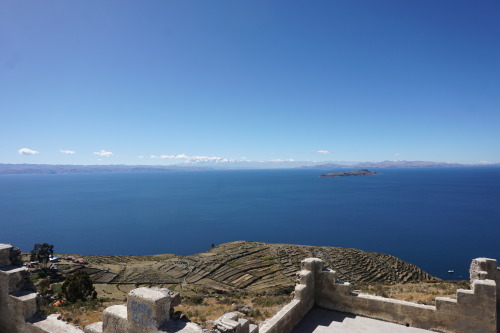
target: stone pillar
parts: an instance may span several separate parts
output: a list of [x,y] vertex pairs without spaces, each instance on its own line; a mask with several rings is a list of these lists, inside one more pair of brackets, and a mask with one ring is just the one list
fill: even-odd
[[19,250],[8,244],[0,244],[0,332],[19,333],[27,330],[25,321],[31,318],[38,310],[36,299],[36,293],[30,289],[34,287],[29,280],[29,273],[27,268],[16,265],[20,263],[18,259]]
[[128,294],[127,301],[127,315],[129,324],[132,332],[136,333],[151,332],[156,332],[170,317],[170,311],[171,297],[167,288],[138,288],[133,290]]
[[470,278],[472,284],[476,280],[486,280],[484,279],[496,280],[497,265],[497,261],[495,259],[485,258],[477,258],[472,260],[470,268]]
[[[497,296],[497,306],[499,306],[500,308],[500,267],[497,267],[495,274],[495,279],[497,290],[496,294]],[[497,319],[498,321],[498,318]]]
[[[127,307],[124,305],[113,305],[105,309],[103,313],[103,321],[101,327],[97,326],[92,326],[90,332],[97,333],[92,331],[109,333],[115,333],[130,332],[129,327],[130,327],[129,323],[127,319]],[[102,328],[101,331],[98,330]]]
[[9,244],[1,244],[0,242],[0,267],[8,266],[11,265],[10,256],[11,251],[13,247]]

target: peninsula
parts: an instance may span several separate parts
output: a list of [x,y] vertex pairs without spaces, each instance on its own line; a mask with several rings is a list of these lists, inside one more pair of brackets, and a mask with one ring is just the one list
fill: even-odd
[[363,169],[355,171],[339,172],[325,174],[321,174],[320,177],[336,177],[355,176],[374,175],[378,174],[378,173],[371,171],[367,169]]

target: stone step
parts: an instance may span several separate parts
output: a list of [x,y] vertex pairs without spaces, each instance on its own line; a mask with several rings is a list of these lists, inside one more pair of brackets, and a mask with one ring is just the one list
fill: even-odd
[[85,326],[84,331],[86,333],[103,333],[103,322],[98,322]]
[[127,305],[114,305],[105,309],[103,313],[103,328],[107,332],[114,333],[127,332],[129,329],[129,325],[127,321]]
[[33,317],[37,311],[37,293],[30,291],[23,290],[19,291],[12,292],[9,296],[9,306],[19,318],[24,318],[25,322],[26,321]]
[[58,314],[51,314],[46,319],[36,322],[32,323],[31,325],[39,329],[35,332],[59,333],[84,333],[84,331],[75,326],[71,325],[66,322],[57,319]]
[[26,279],[29,275],[29,271],[26,267],[12,266],[5,266],[0,268],[0,281],[3,281],[3,285],[2,287],[10,293],[11,292],[19,290],[24,288],[26,284]]
[[257,333],[259,332],[259,328],[258,326],[254,324],[250,324],[249,327],[249,333]]

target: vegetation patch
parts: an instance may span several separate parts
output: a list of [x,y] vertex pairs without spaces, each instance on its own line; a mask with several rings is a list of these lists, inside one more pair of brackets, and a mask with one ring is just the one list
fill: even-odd
[[232,262],[228,262],[227,265],[234,267],[239,266],[243,264],[243,262],[239,261],[230,261]]
[[435,305],[435,297],[445,297],[456,298],[456,289],[470,289],[470,281],[463,281],[449,281],[412,283],[388,285],[379,283],[365,284],[358,284],[354,287],[362,293],[370,294],[378,296],[428,305]]

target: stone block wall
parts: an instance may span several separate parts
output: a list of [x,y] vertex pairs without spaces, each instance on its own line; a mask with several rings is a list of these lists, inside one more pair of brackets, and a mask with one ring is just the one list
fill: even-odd
[[178,320],[170,320],[170,310],[172,304],[178,304],[177,293],[174,293],[165,288],[138,288],[131,291],[128,295],[126,305],[116,305],[106,308],[103,313],[103,321],[85,327],[84,333],[121,333],[125,332],[136,333],[155,333],[166,332],[189,333],[202,333],[202,328],[194,323],[186,322]]
[[230,312],[225,314],[215,321],[215,325],[216,329],[220,332],[227,333],[259,333],[259,327],[253,324],[250,324],[249,320],[238,318],[238,314],[234,312]]
[[0,244],[0,332],[19,333],[23,333],[29,331],[26,327],[26,321],[33,317],[37,311],[36,293],[30,289],[29,272],[25,267],[13,265],[14,256],[19,251],[9,244]]
[[315,276],[319,273],[323,266],[323,261],[316,258],[309,258],[301,261],[301,270],[298,274],[298,283],[295,288],[295,292],[294,299],[280,310],[275,316],[265,321],[260,328],[260,333],[287,333],[291,331],[313,307],[315,303]]
[[37,301],[37,294],[34,290],[34,287],[29,280],[30,274],[27,268],[23,267],[19,258],[20,251],[9,244],[0,244],[0,333],[84,333],[81,329],[57,319],[57,315],[46,317],[36,316],[39,312],[39,307]]
[[262,333],[289,333],[294,327],[314,305],[322,308],[349,313],[409,326],[443,332],[466,333],[496,333],[496,312],[500,274],[495,259],[480,258],[473,260],[471,267],[471,290],[457,289],[457,299],[440,297],[436,298],[436,306],[423,305],[419,304],[370,295],[354,293],[351,284],[338,281],[336,272],[323,268],[323,260],[310,258],[302,261],[302,269],[299,274],[300,281],[295,290],[295,298],[288,304],[274,317],[265,321],[261,328]]
[[475,280],[484,280],[488,279],[496,282],[497,290],[496,294],[497,296],[497,302],[500,301],[500,267],[497,267],[497,261],[493,259],[485,258],[477,258],[473,259],[470,267],[470,273],[471,283]]
[[3,267],[11,265],[10,256],[10,254],[12,250],[12,245],[6,244],[0,244],[0,267]]
[[[497,286],[495,280],[485,279],[478,279],[489,276],[475,269],[471,273],[472,281],[470,290],[457,289],[457,299],[436,297],[436,306],[430,306],[369,295],[353,293],[351,284],[338,282],[331,272],[323,271],[316,277],[316,305],[323,308],[355,314],[409,326],[444,332],[469,333],[496,333],[496,322]],[[496,261],[488,258],[488,268],[495,267],[487,274],[496,274]]]

